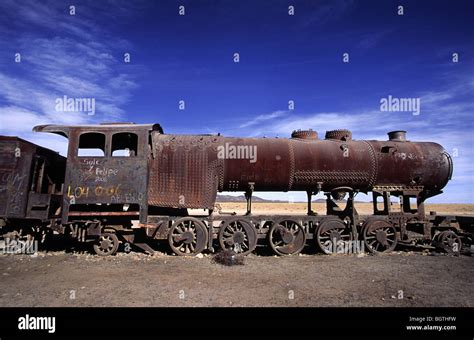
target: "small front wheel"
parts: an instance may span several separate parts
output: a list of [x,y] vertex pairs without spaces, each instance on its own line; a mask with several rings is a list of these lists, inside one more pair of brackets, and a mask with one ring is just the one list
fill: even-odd
[[94,250],[97,255],[104,256],[113,255],[117,252],[119,245],[119,241],[117,236],[113,233],[103,233],[98,240],[93,246]]
[[462,242],[459,236],[454,232],[450,230],[445,230],[447,231],[443,231],[439,236],[439,239],[444,251],[445,251],[449,254],[454,254],[459,255],[461,251],[462,243]]

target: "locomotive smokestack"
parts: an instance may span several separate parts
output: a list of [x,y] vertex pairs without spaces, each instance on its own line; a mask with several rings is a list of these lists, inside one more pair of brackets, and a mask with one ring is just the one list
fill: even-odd
[[388,132],[388,136],[390,141],[406,142],[406,131],[400,130],[397,131],[394,131]]
[[291,137],[291,138],[298,139],[307,139],[316,140],[318,139],[318,135],[316,131],[314,131],[311,129],[307,130],[296,130],[292,132]]

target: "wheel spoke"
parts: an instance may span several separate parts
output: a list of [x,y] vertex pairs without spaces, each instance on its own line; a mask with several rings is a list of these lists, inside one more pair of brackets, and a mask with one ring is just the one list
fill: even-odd
[[[224,249],[229,249],[233,250],[237,253],[249,253],[255,248],[257,241],[257,237],[255,228],[248,222],[239,220],[236,220],[228,222],[224,222],[221,226],[218,237],[220,245]],[[251,234],[251,238],[252,242],[250,244],[249,237],[249,233]]]
[[269,240],[270,245],[273,250],[279,255],[287,255],[294,254],[300,252],[303,248],[305,244],[306,239],[305,234],[303,230],[300,225],[296,222],[291,220],[285,220],[278,222],[273,223],[273,227],[270,229]]
[[380,252],[391,251],[396,247],[397,243],[397,236],[396,229],[386,221],[382,220],[374,220],[368,222],[364,228],[364,240],[367,246],[371,252]]

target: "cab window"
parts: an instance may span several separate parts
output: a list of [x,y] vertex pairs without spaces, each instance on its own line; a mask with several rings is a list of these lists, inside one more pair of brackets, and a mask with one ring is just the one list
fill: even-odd
[[120,133],[117,133],[112,136],[112,148],[111,152],[113,157],[132,157],[137,156],[138,144],[138,136],[133,133],[129,133],[124,132]]
[[106,139],[104,134],[92,132],[90,133],[85,133],[80,135],[77,155],[80,157],[105,157],[105,141]]

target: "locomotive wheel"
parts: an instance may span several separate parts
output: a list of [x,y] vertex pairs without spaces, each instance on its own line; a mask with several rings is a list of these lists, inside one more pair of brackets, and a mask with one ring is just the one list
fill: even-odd
[[395,227],[386,221],[382,220],[374,220],[368,221],[364,229],[363,234],[364,242],[367,248],[371,253],[386,252],[390,252],[396,247],[397,243],[397,236]]
[[320,226],[316,229],[315,236],[316,243],[320,250],[326,254],[332,254],[337,253],[338,245],[341,244],[341,241],[348,242],[352,240],[352,235],[351,231],[341,220],[335,219],[327,219],[322,222]]
[[306,236],[304,231],[302,227],[298,222],[291,220],[284,220],[274,223],[269,232],[269,242],[272,249],[277,255],[290,255],[299,253],[303,249],[305,245],[306,240]]
[[107,233],[104,233],[100,236],[98,241],[93,245],[93,248],[96,254],[102,256],[106,256],[115,254],[117,252],[119,245],[119,241],[115,233],[111,233],[105,232]]
[[454,232],[450,230],[446,230],[448,231],[443,231],[439,236],[439,240],[442,245],[444,250],[448,253],[455,254],[459,254],[461,250],[462,243],[460,237]]
[[168,241],[171,248],[174,253],[181,256],[194,256],[205,250],[208,239],[208,233],[204,224],[196,218],[188,217],[184,217],[174,222],[169,232]]
[[220,229],[218,237],[221,248],[227,250],[233,250],[236,254],[246,255],[252,252],[255,248],[257,244],[257,232],[255,228],[252,224],[244,220],[239,220],[235,219],[224,223]]

